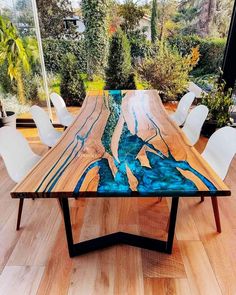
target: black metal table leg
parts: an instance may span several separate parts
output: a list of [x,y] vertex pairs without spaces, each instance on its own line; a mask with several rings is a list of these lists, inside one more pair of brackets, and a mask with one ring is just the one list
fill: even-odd
[[173,243],[175,231],[176,220],[177,216],[178,209],[179,197],[175,197],[177,198],[172,198],[171,210],[170,214],[169,225],[168,236],[166,248],[166,253],[167,253],[171,254],[172,252]]
[[169,228],[167,241],[164,241],[123,232],[118,232],[110,234],[89,240],[81,242],[74,244],[73,239],[72,229],[70,215],[68,200],[67,198],[63,198],[59,199],[60,204],[63,212],[64,222],[66,232],[68,248],[70,257],[74,257],[93,251],[100,249],[118,244],[125,244],[142,248],[161,252],[171,254],[172,252],[173,242],[175,230],[176,220],[178,208],[179,197],[173,197],[171,207],[169,222]]
[[64,199],[59,199],[59,203],[60,203],[63,214],[65,228],[67,240],[68,248],[70,257],[74,257],[75,255],[74,250],[74,246],[72,229],[70,215],[68,199],[66,199],[62,198]]

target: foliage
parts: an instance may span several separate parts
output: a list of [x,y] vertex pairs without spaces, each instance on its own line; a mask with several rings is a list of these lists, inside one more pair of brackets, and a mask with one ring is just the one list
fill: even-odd
[[86,89],[86,91],[97,90],[103,90],[105,86],[105,82],[103,78],[100,76],[94,76],[93,82],[89,80],[87,75],[85,74],[83,74],[81,75],[85,85]]
[[234,1],[230,0],[180,0],[178,6],[177,11],[174,15],[173,20],[178,26],[177,30],[179,34],[188,35],[195,34],[199,36],[204,38],[209,37],[215,37],[226,38],[229,27],[229,24],[232,13],[233,5]]
[[216,9],[214,13],[212,26],[211,27],[211,35],[223,38],[226,38],[228,33],[229,28],[230,20],[232,16],[233,6],[234,1],[230,0],[218,0],[216,3]]
[[87,67],[86,58],[86,51],[84,41],[82,40],[75,41],[71,40],[60,40],[48,39],[44,39],[43,42],[43,47],[45,64],[47,71],[58,73],[62,70],[62,61],[64,56],[68,53],[70,53],[76,56],[77,62],[78,70],[82,72],[86,72]]
[[107,18],[108,16],[109,0],[82,0],[81,6],[82,10],[83,18],[85,26],[85,44],[87,55],[87,72],[91,80],[94,74],[102,73],[107,61],[108,43],[108,22]]
[[221,67],[223,59],[225,46],[227,41],[224,39],[213,38],[207,39],[203,39],[197,36],[185,36],[177,35],[168,39],[169,44],[173,47],[176,47],[181,54],[185,55],[190,53],[193,47],[199,46],[200,58],[199,62],[195,69],[194,68],[193,74],[196,76],[210,74],[216,72]]
[[164,101],[176,99],[178,95],[186,91],[189,81],[189,73],[197,63],[198,59],[197,49],[193,49],[190,55],[183,56],[175,49],[171,48],[165,44],[161,44],[158,52],[156,56],[152,58],[146,58],[140,66],[139,71],[140,76],[153,88],[157,89],[161,94]]
[[109,36],[110,36],[119,28],[122,21],[120,16],[119,13],[119,4],[115,1],[117,0],[110,0],[110,2],[108,12],[108,18],[109,30],[108,28]]
[[176,14],[174,15],[173,20],[177,25],[177,33],[181,34],[182,35],[190,35],[195,34],[197,33],[196,22],[197,19],[199,14],[199,8],[193,5],[192,1],[185,0],[187,1],[181,1]]
[[212,84],[211,84],[214,79],[216,79],[217,75],[217,74],[213,73],[215,74],[207,74],[202,76],[192,77],[192,81],[199,86],[202,90],[207,92],[211,91],[212,87]]
[[[24,87],[24,95],[26,100],[34,100],[39,99],[39,94],[38,90],[39,84],[38,74],[36,74],[36,70],[33,75],[33,71],[28,72],[30,73],[22,73],[22,80]],[[14,96],[17,94],[17,84],[15,80],[11,81],[9,76],[7,74],[7,64],[5,61],[0,67],[0,92],[5,95],[10,94]]]
[[131,50],[131,56],[133,66],[140,58],[144,58],[147,55],[149,55],[152,49],[151,42],[147,38],[147,27],[139,28],[139,23],[143,16],[145,11],[147,11],[148,4],[142,5],[139,3],[131,0],[127,0],[122,4],[115,5],[113,2],[110,18],[111,18],[110,25],[110,33],[112,34],[117,31],[119,27],[124,31],[127,37],[130,44]]
[[84,99],[86,95],[84,84],[80,74],[78,70],[76,57],[73,54],[69,53],[64,56],[62,63],[63,67],[62,66],[61,79],[60,92],[62,97],[63,97],[67,105],[71,106],[73,105],[77,106],[81,106]]
[[110,44],[110,48],[108,60],[108,65],[106,69],[106,89],[135,89],[134,74],[132,74],[131,62],[130,47],[128,40],[125,34],[119,29],[116,33],[113,34]]
[[202,104],[206,105],[208,107],[209,111],[209,119],[212,120],[216,120],[217,122],[217,127],[220,127],[219,128],[224,126],[228,123],[230,118],[229,109],[233,104],[232,93],[232,89],[225,90],[225,85],[226,83],[223,81],[219,81],[219,78],[213,81],[213,87],[211,91],[207,93],[203,93],[202,98]]
[[4,104],[4,106],[7,111],[11,111],[17,114],[29,113],[28,112],[30,111],[30,104],[23,104],[25,105],[20,104],[16,96],[11,94],[9,94],[2,96],[0,94],[0,99]]
[[151,54],[152,49],[152,45],[150,41],[148,41],[146,37],[145,30],[136,30],[134,31],[129,33],[128,37],[127,35],[130,44],[131,50],[132,63],[134,64],[138,59],[146,57],[146,56]]
[[7,19],[0,16],[0,46],[1,50],[0,57],[0,64],[7,62],[7,70],[9,77],[10,75],[11,80],[15,79],[17,86],[18,96],[20,103],[24,104],[25,102],[24,83],[23,85],[22,73],[24,72],[28,73],[30,70],[29,57],[27,54],[26,48],[22,40],[19,36],[17,31],[14,25]]
[[66,33],[66,31],[63,19],[69,16],[72,16],[72,8],[70,0],[37,0],[37,4],[39,20],[40,27],[41,33],[42,38],[52,38],[59,39],[63,38]]
[[34,28],[33,30],[34,25],[34,21],[32,9],[32,4],[31,0],[17,0],[16,3],[16,9],[17,13],[14,17],[14,19],[16,22],[21,24],[20,28],[18,29],[21,36],[30,36],[34,35]]
[[157,39],[157,0],[153,0],[152,4],[152,8],[151,23],[151,37],[152,43],[155,43]]
[[178,4],[177,0],[159,0],[157,6],[158,4],[159,9],[158,10],[158,25],[159,31],[158,29],[159,36],[159,40],[162,41],[170,35],[174,34],[177,27],[178,27],[176,23],[173,20],[175,13],[176,15],[177,5]]
[[8,73],[11,79],[16,78],[21,68],[21,67],[27,72],[28,72],[30,68],[25,48],[23,44],[22,40],[18,35],[17,31],[15,27],[9,20],[5,19],[0,16],[0,44],[1,48],[0,61],[1,64],[7,60],[8,66]]
[[31,73],[27,74],[29,75],[23,74],[22,78],[23,78],[24,87],[24,91],[25,95],[27,101],[32,100],[30,101],[39,99],[39,89],[38,91],[39,86],[38,75],[31,72]]
[[122,20],[121,26],[122,30],[127,34],[132,31],[134,31],[137,27],[140,21],[144,15],[144,11],[143,8],[136,3],[131,0],[126,0],[124,3],[119,6],[119,14],[122,18],[123,22]]
[[15,84],[15,80],[11,81],[11,80],[7,72],[7,70],[8,66],[6,61],[0,65],[0,93],[6,94],[9,93],[16,94],[17,92],[16,86]]

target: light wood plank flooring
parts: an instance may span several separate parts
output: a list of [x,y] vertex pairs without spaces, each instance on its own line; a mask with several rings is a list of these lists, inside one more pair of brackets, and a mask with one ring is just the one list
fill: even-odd
[[[8,177],[3,163],[0,158],[0,295],[98,295],[160,295],[165,294],[172,295],[236,295],[236,159],[234,159],[226,180],[232,191],[232,197],[219,198],[223,233],[218,235],[216,232],[210,199],[206,198],[204,203],[200,204],[198,198],[182,198],[180,202],[180,208],[177,221],[177,228],[173,254],[169,255],[122,245],[84,255],[78,258],[69,259],[62,220],[56,200],[26,200],[24,207],[22,219],[22,228],[19,232],[15,231],[18,201],[11,199],[9,192],[15,184]],[[70,202],[75,240],[82,240],[118,230],[123,230],[155,237],[165,237],[167,221],[170,203],[170,199],[163,199],[161,203],[157,203],[155,198],[141,199],[109,199],[70,200]],[[28,139],[33,149],[40,154],[44,154],[48,149],[39,142],[35,128],[30,130],[21,130]],[[199,151],[203,150],[206,140],[202,138],[197,146]]]

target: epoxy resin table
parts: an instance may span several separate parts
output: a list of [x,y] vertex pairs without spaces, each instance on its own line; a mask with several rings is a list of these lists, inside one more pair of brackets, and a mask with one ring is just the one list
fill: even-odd
[[[171,253],[174,235],[179,196],[216,196],[230,195],[229,189],[204,160],[196,150],[191,146],[181,130],[168,116],[156,90],[133,91],[114,91],[90,92],[86,98],[79,114],[71,126],[67,128],[63,136],[54,148],[50,150],[25,178],[11,193],[13,198],[58,198],[63,212],[69,252],[71,257],[116,244],[123,243],[148,249]],[[122,232],[114,233],[94,239],[74,244],[71,226],[68,198],[81,197],[117,197],[120,196],[129,197],[172,196],[172,202],[169,223],[169,229],[167,241],[158,240]]]

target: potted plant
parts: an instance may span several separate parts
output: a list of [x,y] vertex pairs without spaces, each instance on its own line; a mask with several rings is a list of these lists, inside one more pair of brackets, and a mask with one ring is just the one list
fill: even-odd
[[202,130],[202,134],[207,137],[209,137],[214,133],[217,128],[220,128],[226,125],[230,122],[230,117],[229,108],[233,105],[232,92],[231,88],[226,90],[225,84],[226,85],[225,81],[221,80],[221,81],[214,80],[212,85],[212,89],[207,93],[204,92],[202,96],[202,104],[206,105],[209,109],[209,113],[208,117],[203,126]]
[[4,106],[1,100],[0,103],[0,127],[9,126],[16,128],[16,116],[14,112],[10,111],[6,111]]

